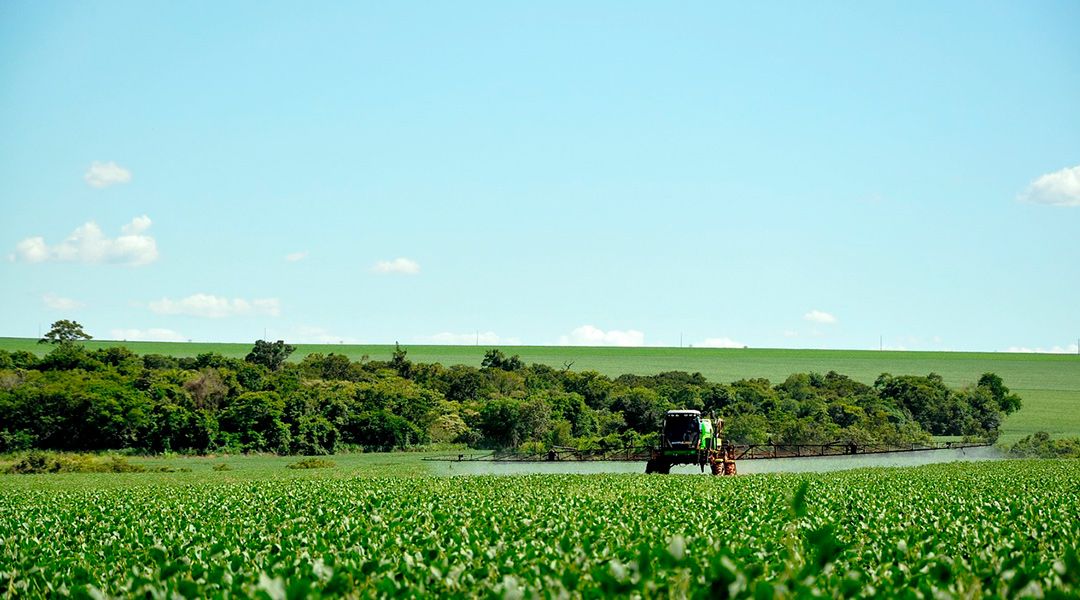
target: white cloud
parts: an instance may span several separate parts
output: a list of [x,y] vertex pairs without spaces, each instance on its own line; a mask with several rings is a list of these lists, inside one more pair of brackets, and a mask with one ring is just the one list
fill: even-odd
[[122,226],[121,231],[124,235],[133,236],[140,234],[147,230],[152,224],[151,220],[147,215],[143,215],[134,218],[131,222]]
[[351,337],[336,335],[321,327],[311,326],[299,326],[294,331],[294,335],[289,337],[291,342],[299,343],[320,344],[351,344],[358,343],[356,339]]
[[1036,347],[1036,348],[1013,346],[1008,348],[1003,352],[1014,353],[1034,353],[1057,354],[1078,354],[1078,344],[1072,344],[1064,347],[1060,346],[1053,346],[1049,348]]
[[395,273],[411,275],[420,273],[420,266],[416,261],[406,258],[400,257],[387,261],[379,261],[374,265],[372,270],[377,273],[386,274]]
[[280,316],[280,303],[278,299],[274,298],[248,300],[239,298],[230,299],[202,293],[198,293],[179,300],[164,298],[149,303],[150,310],[155,313],[169,315],[181,315],[212,318],[218,318],[240,316]]
[[460,333],[443,332],[432,335],[416,338],[417,343],[439,345],[482,345],[487,346],[510,345],[521,345],[520,338],[504,338],[491,331],[486,332]]
[[803,315],[804,320],[821,324],[833,324],[837,323],[837,318],[833,315],[827,312],[815,309],[814,309]]
[[131,180],[132,176],[131,172],[112,161],[106,162],[94,161],[84,175],[84,179],[89,186],[96,188],[104,188],[116,184],[122,184],[127,183]]
[[784,330],[782,333],[784,337],[792,338],[796,337],[800,336],[799,335],[798,331],[788,329],[790,330]]
[[297,252],[290,253],[285,256],[285,260],[288,262],[297,262],[307,258],[309,253],[306,251],[299,251]]
[[145,233],[152,223],[150,218],[144,215],[135,218],[121,228],[122,235],[115,238],[108,238],[98,225],[92,221],[79,226],[62,242],[51,246],[46,243],[43,237],[37,236],[27,238],[19,242],[11,256],[11,260],[32,263],[37,263],[49,261],[64,262],[103,263],[125,264],[131,266],[140,266],[154,262],[158,257],[156,240]]
[[39,236],[27,238],[16,244],[15,252],[9,255],[10,261],[21,261],[34,263],[41,262],[48,260],[50,255],[49,250],[43,238]]
[[1080,206],[1080,165],[1045,174],[1035,179],[1019,197],[1020,201],[1057,206]]
[[156,341],[175,342],[186,341],[185,337],[179,333],[169,329],[159,328],[141,329],[131,328],[129,329],[112,329],[110,332],[112,339],[126,341]]
[[706,348],[742,348],[747,347],[742,343],[727,337],[720,337],[718,338],[708,338],[694,345],[695,347]]
[[43,303],[50,309],[59,310],[72,310],[83,306],[83,304],[73,299],[62,297],[52,293],[45,293],[42,298]]
[[559,344],[565,346],[621,346],[628,347],[644,345],[644,333],[634,330],[614,330],[604,331],[591,325],[584,325],[573,330],[569,335],[561,336]]

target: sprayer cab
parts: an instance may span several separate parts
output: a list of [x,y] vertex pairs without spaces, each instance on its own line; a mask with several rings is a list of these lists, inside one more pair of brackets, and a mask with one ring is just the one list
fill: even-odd
[[704,418],[699,410],[670,410],[665,414],[664,421],[660,434],[660,445],[652,450],[649,461],[646,466],[646,473],[668,473],[672,465],[697,464],[703,471],[707,464],[715,474],[733,472],[734,464],[727,468],[723,463],[727,456],[721,449],[721,441],[720,434],[723,428],[723,420],[718,418]]
[[667,412],[665,416],[661,443],[664,448],[683,450],[694,450],[699,447],[703,431],[703,421],[699,410],[672,410]]

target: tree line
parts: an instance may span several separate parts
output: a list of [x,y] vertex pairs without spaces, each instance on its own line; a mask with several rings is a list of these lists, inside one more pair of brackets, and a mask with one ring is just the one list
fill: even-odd
[[480,366],[412,362],[400,346],[385,360],[352,360],[340,354],[311,354],[296,362],[286,361],[294,349],[289,344],[259,340],[244,360],[208,353],[181,358],[157,354],[138,355],[122,346],[88,350],[73,340],[59,340],[47,355],[0,351],[0,452],[26,449],[79,450],[129,449],[146,452],[266,452],[313,455],[352,449],[387,450],[448,443],[477,448],[541,451],[555,446],[600,449],[654,444],[665,412],[672,408],[700,410],[726,418],[725,438],[734,443],[818,444],[831,442],[896,445],[928,441],[932,434],[996,439],[1002,418],[1020,408],[1021,401],[991,372],[965,388],[949,388],[938,375],[882,375],[870,386],[837,373],[795,373],[778,384],[759,378],[723,383],[710,381],[699,373],[674,372],[609,377],[597,372],[525,363],[496,349],[488,351]]

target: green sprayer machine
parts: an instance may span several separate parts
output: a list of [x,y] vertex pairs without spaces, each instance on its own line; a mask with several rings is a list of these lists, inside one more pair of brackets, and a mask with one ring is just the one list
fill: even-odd
[[733,448],[722,443],[721,433],[723,428],[723,420],[715,417],[705,419],[698,410],[671,410],[666,413],[660,436],[660,445],[652,448],[646,466],[646,473],[668,474],[671,467],[677,465],[698,465],[702,471],[707,465],[714,475],[735,475],[736,471]]
[[699,410],[668,410],[665,415],[659,434],[660,442],[652,447],[632,447],[583,450],[578,448],[556,446],[542,453],[524,453],[511,450],[479,454],[459,454],[455,457],[425,458],[430,461],[469,462],[483,461],[506,462],[601,461],[644,461],[646,474],[668,474],[673,466],[696,464],[703,473],[707,466],[713,475],[737,475],[736,461],[790,458],[803,458],[961,449],[989,446],[987,442],[951,442],[895,445],[863,444],[840,440],[819,444],[732,444],[723,438],[724,420],[715,416],[704,417]]

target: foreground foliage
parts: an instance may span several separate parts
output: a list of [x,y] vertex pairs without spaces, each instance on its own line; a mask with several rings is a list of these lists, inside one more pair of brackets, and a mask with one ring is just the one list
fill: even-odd
[[1077,546],[1080,535],[1080,461],[1009,461],[983,464],[959,463],[906,470],[882,469],[823,475],[749,476],[730,479],[684,476],[551,476],[321,479],[196,486],[158,486],[58,491],[0,488],[0,595],[121,595],[198,597],[232,595],[269,597],[439,595],[529,597],[640,595],[687,595],[696,597],[881,596],[1070,596],[1080,592]]

